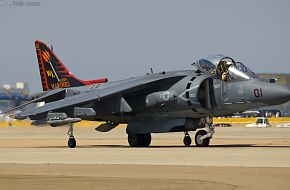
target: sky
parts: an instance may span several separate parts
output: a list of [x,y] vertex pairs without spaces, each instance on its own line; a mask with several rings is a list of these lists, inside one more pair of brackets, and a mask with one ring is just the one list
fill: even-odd
[[[33,42],[37,39],[54,46],[54,51],[71,72],[79,78],[87,80],[105,77],[112,81],[145,74],[152,68],[156,72],[174,70],[191,69],[191,63],[210,54],[224,54],[242,62],[257,73],[290,73],[290,1],[286,0],[221,0],[217,1],[201,0],[96,0],[89,1],[33,0],[18,1],[0,0],[0,84],[12,84],[18,81],[28,82],[31,92],[38,92],[42,90],[35,51]],[[39,6],[29,6],[31,2],[37,2]]]

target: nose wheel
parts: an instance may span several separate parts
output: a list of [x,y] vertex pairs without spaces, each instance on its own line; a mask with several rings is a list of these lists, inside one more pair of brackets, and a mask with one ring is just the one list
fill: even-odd
[[208,134],[208,132],[204,130],[200,130],[196,133],[195,138],[195,142],[197,147],[208,147],[210,142],[210,137],[206,137]]
[[210,140],[215,132],[215,128],[213,124],[213,118],[211,117],[206,117],[208,118],[204,118],[203,123],[204,121],[205,128],[196,132],[195,138],[195,142],[197,147],[207,147],[209,146]]
[[68,142],[68,147],[71,148],[75,148],[76,146],[76,141],[73,135],[73,124],[71,123],[70,122],[68,132],[67,133],[69,137]]

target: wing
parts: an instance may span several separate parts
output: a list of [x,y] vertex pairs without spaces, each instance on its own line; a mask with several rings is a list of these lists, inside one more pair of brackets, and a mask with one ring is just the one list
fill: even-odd
[[176,74],[159,74],[149,75],[145,77],[135,78],[128,80],[123,81],[110,84],[111,83],[102,84],[97,88],[93,90],[86,93],[81,94],[69,97],[56,101],[48,103],[43,106],[22,112],[14,116],[15,119],[22,119],[32,115],[36,115],[56,110],[63,109],[70,107],[75,107],[80,106],[99,101],[117,95],[122,95],[122,94],[141,90],[149,87],[153,85],[158,85],[165,80],[171,83],[175,83],[185,77],[187,75],[181,74],[180,75]]

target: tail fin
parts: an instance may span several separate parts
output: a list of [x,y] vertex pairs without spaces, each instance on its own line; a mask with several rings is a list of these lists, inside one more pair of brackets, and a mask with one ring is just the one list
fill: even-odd
[[75,77],[64,65],[54,53],[46,44],[40,41],[36,40],[35,43],[36,52],[38,61],[40,74],[42,83],[43,91],[46,91],[51,90],[57,88],[64,88],[80,86],[88,85],[107,82],[108,80],[107,78],[103,78],[95,80],[91,80],[87,81],[81,80]]

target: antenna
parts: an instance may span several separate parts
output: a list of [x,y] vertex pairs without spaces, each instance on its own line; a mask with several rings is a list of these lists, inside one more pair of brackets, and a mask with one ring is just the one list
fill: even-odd
[[51,43],[51,51],[53,51],[53,45]]

